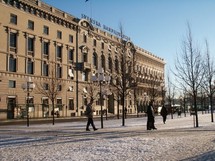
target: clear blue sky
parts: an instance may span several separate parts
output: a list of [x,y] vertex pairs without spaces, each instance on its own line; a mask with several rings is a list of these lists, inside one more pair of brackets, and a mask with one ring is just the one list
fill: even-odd
[[81,14],[91,16],[100,23],[119,31],[119,24],[122,23],[125,35],[129,36],[134,44],[164,59],[166,63],[166,68],[172,68],[176,57],[176,53],[181,51],[181,43],[186,33],[187,27],[187,22],[189,21],[193,35],[193,37],[198,43],[203,50],[204,48],[204,42],[206,38],[208,41],[211,54],[214,55],[215,51],[215,0],[88,0],[86,3],[85,0],[41,0],[44,2],[71,14],[76,17],[81,18]]

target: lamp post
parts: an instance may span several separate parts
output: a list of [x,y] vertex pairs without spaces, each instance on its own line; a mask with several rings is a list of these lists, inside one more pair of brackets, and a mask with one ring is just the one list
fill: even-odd
[[105,75],[103,68],[99,68],[97,72],[98,73],[93,73],[92,76],[91,80],[94,82],[97,82],[99,85],[99,89],[100,93],[99,91],[100,98],[101,114],[101,128],[103,128],[103,104],[102,106],[103,102],[103,99],[102,86],[103,83],[109,83],[110,81],[110,77],[109,75]]
[[29,127],[29,105],[30,101],[29,103],[30,92],[32,92],[35,87],[35,84],[32,82],[31,77],[28,77],[25,83],[23,85],[22,83],[22,88],[26,93],[27,91],[27,102],[26,106],[27,118],[27,127]]

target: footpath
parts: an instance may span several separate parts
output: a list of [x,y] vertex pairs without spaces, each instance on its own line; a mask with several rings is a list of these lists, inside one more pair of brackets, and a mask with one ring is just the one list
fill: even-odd
[[187,115],[185,118],[182,113],[182,117],[177,117],[175,114],[173,120],[169,114],[165,125],[163,124],[161,116],[156,116],[155,121],[156,130],[146,130],[147,117],[139,117],[127,118],[125,121],[125,126],[122,126],[122,119],[104,119],[104,128],[100,128],[101,123],[99,117],[95,119],[95,124],[98,129],[96,132],[90,127],[90,131],[86,131],[86,120],[82,121],[80,119],[76,121],[57,123],[53,126],[51,123],[35,124],[30,119],[30,126],[26,128],[26,124],[21,125],[8,125],[0,127],[0,161],[56,161],[60,160],[65,161],[153,161],[215,161],[215,123],[211,122],[211,114],[199,114],[199,128],[193,128],[193,116]]
[[[55,116],[54,121],[54,123],[56,123],[71,122],[84,121],[86,120],[86,116],[82,116],[66,117],[59,117],[59,118]],[[0,126],[5,125],[23,125],[27,124],[27,118],[23,118],[25,119],[16,119],[0,120]],[[47,118],[30,118],[29,120],[29,124],[31,125],[38,124],[42,124],[53,123],[53,118],[51,117]],[[129,118],[142,117],[147,116],[143,113],[139,113],[137,117],[137,114],[129,114],[125,117]],[[112,115],[108,116],[104,115],[103,118],[103,120],[117,119],[117,117],[116,115]],[[100,120],[101,116],[94,116],[94,120]],[[121,119],[122,116],[120,114],[119,118]]]

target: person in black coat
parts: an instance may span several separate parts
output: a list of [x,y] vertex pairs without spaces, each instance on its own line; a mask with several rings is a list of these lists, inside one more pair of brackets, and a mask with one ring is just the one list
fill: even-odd
[[86,129],[86,131],[90,131],[89,127],[90,125],[91,124],[95,132],[97,129],[94,124],[93,119],[93,112],[95,112],[94,108],[92,107],[94,99],[93,101],[93,98],[91,98],[89,103],[87,104],[86,111],[86,115],[88,118]]
[[163,104],[161,111],[161,115],[163,118],[163,123],[165,124],[168,113],[168,112],[165,106]]
[[154,111],[153,106],[154,102],[155,101],[151,100],[147,108],[147,130],[151,130],[152,129],[156,130],[157,129],[154,124],[155,121],[154,116]]

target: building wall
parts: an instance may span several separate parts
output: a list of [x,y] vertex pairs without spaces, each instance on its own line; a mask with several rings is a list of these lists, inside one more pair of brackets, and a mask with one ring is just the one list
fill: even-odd
[[[79,116],[83,114],[85,109],[83,90],[87,85],[90,80],[92,73],[97,70],[98,67],[101,67],[101,60],[102,54],[105,58],[105,66],[108,67],[108,58],[111,57],[113,61],[118,55],[117,49],[120,44],[120,38],[117,37],[97,28],[92,26],[87,20],[81,20],[74,17],[73,16],[43,2],[34,0],[29,1],[25,0],[15,1],[0,0],[0,15],[5,15],[0,17],[0,31],[1,35],[0,46],[0,58],[1,62],[0,69],[0,119],[13,118],[18,117],[20,110],[25,109],[26,98],[27,94],[23,91],[22,86],[26,81],[28,77],[31,77],[32,81],[38,85],[42,82],[47,83],[47,78],[50,78],[50,74],[48,77],[43,75],[43,62],[46,62],[50,68],[54,66],[55,70],[57,65],[61,67],[62,71],[62,77],[60,78],[63,83],[62,89],[57,98],[62,99],[63,108],[59,111],[61,116]],[[160,83],[164,81],[164,60],[136,46],[137,66],[137,70],[141,73],[137,76],[140,77],[139,83],[140,87],[138,93],[140,97],[144,93],[147,86],[145,79],[149,79],[156,78],[156,81]],[[45,117],[45,113],[48,112],[49,116],[51,115],[51,108],[44,110],[43,102],[44,96],[34,89],[29,96],[33,98],[34,106],[34,110],[30,112],[30,117]],[[17,33],[17,46],[15,51],[10,46],[10,32]],[[18,69],[14,72],[9,72],[9,59],[11,55],[17,60],[16,69]],[[34,64],[34,69],[32,74],[27,74],[27,61],[29,58]],[[43,43],[44,41],[49,43],[49,57],[44,56],[43,51]],[[29,37],[34,39],[34,46],[33,55],[28,49],[28,39]],[[62,56],[61,60],[57,59],[56,54],[56,46],[62,46]],[[97,68],[93,64],[93,53],[97,53],[98,61]],[[11,14],[17,16],[17,24],[13,24],[10,22]],[[28,20],[34,22],[34,30],[28,28]],[[73,50],[73,61],[69,61],[69,49]],[[74,108],[69,109],[69,99],[74,100]],[[12,112],[9,109],[9,102],[15,100],[15,103],[11,105],[14,106]],[[100,114],[100,105],[96,104],[96,114]],[[44,34],[44,26],[49,27],[49,34]],[[57,32],[59,31],[63,34],[61,39],[57,38]],[[87,53],[87,61],[83,64],[83,55]],[[83,79],[83,74],[84,70],[87,74],[89,79]],[[9,81],[15,82],[15,87],[9,87]],[[131,114],[135,112],[135,108],[133,105],[129,110]],[[115,110],[114,114],[116,114],[116,100],[113,104]],[[72,69],[73,76],[69,75],[69,69]],[[72,36],[73,40],[72,42],[68,41],[70,36]],[[87,42],[84,42],[84,35],[86,34]],[[76,68],[78,64],[82,65],[80,69]],[[106,99],[104,106],[105,109],[108,101]],[[69,91],[70,87],[72,87],[73,91]],[[143,75],[147,75],[152,75],[151,77]],[[8,111],[10,111],[10,115],[13,113],[10,117]],[[103,43],[105,47],[101,47]],[[96,40],[96,45],[93,44]],[[49,99],[49,104],[52,104]]]

